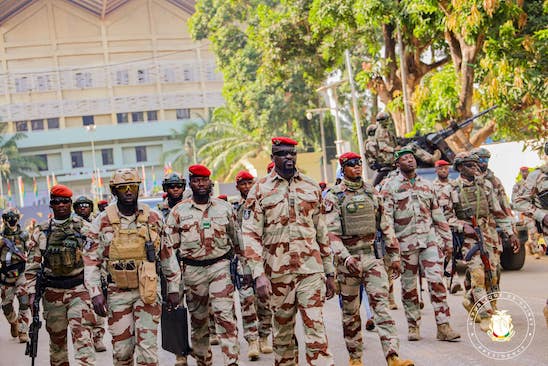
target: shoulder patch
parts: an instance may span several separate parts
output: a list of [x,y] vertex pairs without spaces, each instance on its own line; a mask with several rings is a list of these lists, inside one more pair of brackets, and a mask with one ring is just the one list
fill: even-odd
[[251,210],[249,209],[244,209],[243,214],[243,218],[244,220],[248,220],[251,216]]

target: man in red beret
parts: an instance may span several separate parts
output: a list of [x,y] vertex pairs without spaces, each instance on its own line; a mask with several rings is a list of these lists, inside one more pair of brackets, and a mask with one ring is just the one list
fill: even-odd
[[272,170],[274,167],[274,162],[270,162],[267,166],[267,174],[269,174]]
[[298,361],[298,349],[295,336],[295,318],[298,310],[301,314],[303,322],[307,364],[312,365],[333,366],[333,357],[329,351],[323,321],[323,305],[326,297],[330,298],[335,294],[334,271],[330,245],[324,218],[321,212],[321,192],[317,182],[299,172],[296,167],[297,141],[286,137],[274,137],[272,141],[272,151],[271,158],[275,166],[272,172],[255,183],[248,195],[243,213],[243,231],[246,257],[252,272],[258,296],[264,298],[270,296],[270,304],[274,315],[273,322],[275,365],[295,365]]
[[108,201],[106,200],[100,200],[100,202],[99,200],[97,204],[98,206],[99,212],[103,212],[108,205]]
[[182,201],[173,208],[167,219],[164,240],[174,247],[178,249],[178,256],[184,264],[183,271],[183,279],[191,321],[191,337],[194,357],[199,365],[211,365],[211,355],[209,321],[209,305],[214,316],[214,320],[224,358],[224,365],[236,366],[239,362],[239,343],[233,296],[235,289],[231,279],[230,264],[235,253],[240,253],[241,237],[232,207],[228,202],[211,196],[212,183],[210,177],[211,171],[203,165],[191,165],[189,169],[189,184],[192,191],[192,197]]
[[[71,216],[72,206],[72,191],[64,185],[54,185],[50,191],[50,207],[53,212],[53,218],[48,221],[37,226],[29,240],[29,255],[25,275],[30,296],[29,303],[33,303],[36,296],[42,297],[46,329],[50,336],[50,364],[55,365],[68,365],[67,332],[69,327],[73,345],[76,363],[83,365],[95,365],[95,355],[92,337],[92,327],[95,321],[91,306],[90,295],[84,285],[84,265],[82,258],[85,242],[81,232],[83,225],[82,218],[76,215]],[[44,278],[42,283],[36,283],[39,278]]]
[[[253,284],[253,279],[251,269],[247,264],[244,256],[241,259],[243,270],[243,283],[239,291],[244,333],[244,337],[249,344],[248,358],[251,360],[258,358],[260,352],[267,354],[273,351],[269,343],[268,338],[271,332],[272,316],[272,312],[269,305],[268,299],[256,296]],[[235,176],[236,188],[240,193],[241,198],[234,206],[238,223],[241,229],[245,201],[251,188],[255,182],[255,178],[248,171],[242,170]]]

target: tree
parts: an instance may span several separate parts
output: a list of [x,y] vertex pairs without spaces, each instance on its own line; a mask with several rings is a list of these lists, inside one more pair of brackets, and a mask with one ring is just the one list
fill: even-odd
[[43,161],[38,158],[31,156],[21,156],[16,142],[27,137],[24,133],[20,132],[10,135],[5,132],[8,126],[8,123],[0,123],[0,174],[2,179],[12,179],[17,176],[28,177],[30,172],[38,172],[39,168],[44,167]]

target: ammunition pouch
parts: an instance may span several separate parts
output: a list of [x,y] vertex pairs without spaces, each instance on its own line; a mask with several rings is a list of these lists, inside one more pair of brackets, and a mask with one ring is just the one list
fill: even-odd
[[142,261],[126,260],[120,260],[114,261],[110,260],[108,266],[108,271],[110,275],[112,282],[120,289],[135,289],[139,288],[138,267]]
[[43,286],[47,288],[66,289],[71,289],[75,287],[84,283],[84,276],[83,271],[81,274],[74,276],[49,276],[44,278]]
[[141,299],[145,304],[154,304],[157,300],[157,295],[158,275],[156,271],[156,267],[155,262],[143,261],[140,265],[138,270],[139,284],[139,291]]
[[82,250],[81,252],[82,244],[82,236],[69,235],[60,242],[56,243],[54,242],[50,242],[45,253],[45,266],[52,271],[53,276],[58,277],[66,276],[73,272],[76,269],[83,268]]
[[6,265],[5,263],[2,263],[2,267],[0,269],[0,284],[11,286],[15,286],[15,284],[20,275],[24,272],[25,268],[25,262],[21,261],[10,265]]

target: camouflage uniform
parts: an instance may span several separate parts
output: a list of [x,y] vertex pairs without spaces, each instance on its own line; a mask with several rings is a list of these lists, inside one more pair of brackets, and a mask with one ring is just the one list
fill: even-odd
[[270,303],[273,314],[273,345],[275,356],[275,366],[295,365],[298,361],[298,350],[294,331],[296,311],[300,312],[303,320],[306,349],[306,360],[309,365],[333,365],[333,358],[329,351],[323,321],[323,307],[326,292],[325,274],[333,274],[334,268],[324,217],[321,213],[321,192],[317,183],[297,171],[289,181],[281,177],[273,170],[270,174],[260,179],[252,188],[248,195],[243,216],[243,231],[246,255],[254,280],[265,274],[270,280],[272,288]]
[[[244,338],[249,342],[258,338],[266,338],[270,335],[272,324],[272,312],[267,298],[261,298],[255,295],[251,270],[245,259],[242,255],[239,259],[242,263],[244,278],[244,283],[239,291],[244,334]],[[242,225],[244,206],[245,201],[242,198],[234,207],[238,224]]]
[[95,321],[95,317],[91,307],[90,296],[84,285],[84,266],[81,258],[84,242],[81,235],[82,219],[76,215],[64,220],[53,219],[38,226],[30,237],[28,245],[29,249],[29,259],[25,273],[29,293],[34,294],[37,274],[43,264],[44,269],[45,287],[42,297],[44,310],[43,315],[50,338],[50,365],[69,366],[67,347],[67,328],[70,327],[75,359],[79,365],[95,365],[95,355],[92,338],[92,327]]
[[[520,211],[540,224],[543,230],[544,237],[548,237],[548,226],[543,225],[542,222],[544,218],[548,213],[548,194],[546,193],[548,190],[548,163],[545,163],[542,167],[530,173],[520,193],[516,198],[515,203],[516,210]],[[541,197],[545,197],[542,200]]]
[[418,329],[421,318],[417,288],[417,273],[419,264],[428,283],[431,301],[438,326],[448,322],[450,317],[450,311],[447,301],[447,291],[442,278],[444,254],[442,250],[452,247],[452,236],[442,211],[439,206],[431,184],[418,176],[414,179],[408,179],[401,173],[384,183],[381,193],[383,197],[384,218],[388,221],[386,237],[388,242],[393,242],[400,247],[400,253],[402,261],[402,273],[401,277],[402,291],[402,300],[408,323],[410,328]]
[[[14,231],[6,223],[0,241],[0,294],[3,313],[10,324],[12,329],[12,336],[15,337],[19,336],[20,342],[23,343],[27,341],[28,326],[30,318],[29,300],[27,288],[25,286],[25,276],[23,275],[25,268],[27,247],[26,242],[29,236],[27,232],[21,230],[21,228],[18,223]],[[16,253],[10,250],[4,240],[5,239],[11,241],[16,249]],[[18,313],[14,311],[13,302],[16,295],[19,303],[19,309]]]
[[[360,310],[360,285],[363,284],[369,297],[385,358],[393,354],[398,354],[399,344],[395,323],[388,311],[388,279],[382,259],[377,259],[373,252],[373,243],[375,239],[375,217],[380,208],[381,199],[377,191],[368,183],[364,183],[360,189],[350,189],[344,182],[332,188],[327,194],[324,201],[325,216],[329,231],[329,236],[334,253],[338,260],[337,275],[340,286],[340,293],[342,297],[343,322],[343,331],[347,349],[351,360],[361,360],[363,349]],[[372,217],[370,234],[365,235],[343,235],[343,226],[341,220],[343,199],[349,201],[354,197],[361,197],[368,197],[367,201],[372,205],[370,214]],[[358,259],[362,270],[360,276],[352,275],[345,265],[345,261],[351,256]],[[392,261],[399,261],[399,248],[391,241],[387,250]]]
[[[146,240],[153,243],[167,281],[168,293],[179,292],[180,273],[178,264],[171,246],[164,244],[160,245],[159,237],[162,230],[161,216],[146,205],[139,205],[137,214],[125,216],[120,213],[116,204],[111,204],[92,222],[88,235],[88,244],[84,253],[86,287],[88,288],[92,298],[101,294],[101,268],[106,267],[109,274],[107,302],[108,306],[108,324],[112,339],[114,365],[134,365],[134,352],[136,365],[158,365],[157,346],[157,336],[161,310],[160,299],[155,285],[156,296],[152,301],[143,299],[138,286],[142,284],[144,273],[148,273],[147,278],[155,278],[156,270],[152,262],[153,269],[148,270],[144,245]],[[135,274],[138,280],[129,276]]]
[[[526,244],[529,249],[530,254],[534,254],[536,258],[540,258],[539,255],[543,248],[537,244],[541,236],[537,229],[537,226],[535,220],[523,212],[520,213],[520,218],[527,228],[528,234],[528,240]],[[511,200],[511,205],[514,210],[519,211],[516,206],[516,200],[522,193],[525,188],[525,181],[526,180],[522,179],[513,186]]]
[[238,364],[239,347],[234,302],[234,286],[231,281],[229,264],[235,250],[239,250],[241,239],[233,210],[228,202],[215,198],[211,198],[207,205],[196,204],[192,198],[184,200],[174,207],[167,219],[165,241],[178,250],[183,262],[183,279],[187,294],[187,304],[191,319],[193,355],[196,359],[199,366],[212,366],[212,356],[209,341],[209,302],[214,315],[217,334],[220,339],[221,347],[226,365]]

